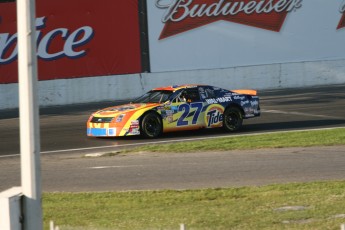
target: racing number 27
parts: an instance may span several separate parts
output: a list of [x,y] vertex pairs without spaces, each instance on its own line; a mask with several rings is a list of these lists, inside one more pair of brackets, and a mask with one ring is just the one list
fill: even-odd
[[194,112],[192,121],[192,125],[197,123],[197,121],[203,107],[202,103],[194,103],[190,104],[183,104],[178,107],[178,111],[181,112],[183,111],[183,113],[177,122],[177,126],[184,126],[189,125],[189,121],[188,120],[184,120],[187,118],[190,113],[191,107],[192,109],[196,108],[196,110],[194,111],[192,111],[192,113]]

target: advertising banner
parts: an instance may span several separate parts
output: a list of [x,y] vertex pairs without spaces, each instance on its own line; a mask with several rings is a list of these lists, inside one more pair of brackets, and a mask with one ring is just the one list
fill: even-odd
[[[140,35],[138,13],[138,0],[104,0],[100,1],[86,0],[81,1],[75,0],[36,0],[36,18],[38,70],[39,80],[45,80],[82,77],[137,73],[141,72]],[[12,83],[17,82],[17,59],[16,6],[15,2],[0,3],[0,83]]]
[[345,58],[345,47],[343,43],[345,39],[345,1],[340,0],[211,0],[153,0],[147,2],[151,72],[222,68],[279,63],[342,59]]

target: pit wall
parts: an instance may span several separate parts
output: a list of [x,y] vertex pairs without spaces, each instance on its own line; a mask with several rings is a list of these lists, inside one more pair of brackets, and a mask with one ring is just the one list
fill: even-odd
[[[161,86],[192,83],[213,85],[229,89],[250,88],[259,90],[268,89],[309,87],[322,85],[341,84],[345,83],[345,60],[337,60],[333,61],[323,61],[275,64],[254,66],[240,67],[221,69],[201,70],[153,73],[147,73],[127,75],[119,75],[70,79],[65,79],[42,81],[39,82],[39,103],[41,107],[96,102],[100,101],[123,100],[136,97],[153,88]],[[0,109],[7,109],[18,108],[18,83],[0,85],[0,94],[1,102]]]

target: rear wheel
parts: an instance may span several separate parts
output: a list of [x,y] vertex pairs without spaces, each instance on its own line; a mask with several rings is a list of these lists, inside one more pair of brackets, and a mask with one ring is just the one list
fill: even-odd
[[241,110],[235,107],[231,107],[226,109],[223,116],[224,116],[223,121],[223,128],[227,131],[236,131],[241,128],[243,122],[243,118]]
[[161,119],[158,114],[157,114],[153,112],[148,112],[150,113],[145,114],[141,121],[140,127],[141,129],[141,134],[146,137],[150,138],[154,138],[159,136],[162,132],[162,123]]

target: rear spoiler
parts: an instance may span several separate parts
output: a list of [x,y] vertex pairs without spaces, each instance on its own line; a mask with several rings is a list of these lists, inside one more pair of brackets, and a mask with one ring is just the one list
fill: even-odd
[[231,90],[231,91],[236,93],[239,94],[243,94],[247,95],[256,96],[257,94],[257,90],[247,89],[239,89],[237,90]]

